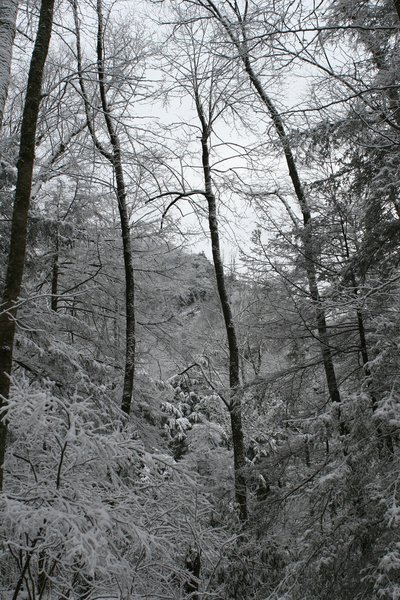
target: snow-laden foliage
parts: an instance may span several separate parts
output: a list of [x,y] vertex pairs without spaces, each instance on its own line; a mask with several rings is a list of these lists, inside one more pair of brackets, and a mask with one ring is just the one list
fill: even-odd
[[[38,128],[24,279],[18,305],[11,394],[4,416],[9,427],[3,490],[0,495],[0,599],[10,600],[400,600],[399,493],[400,358],[399,39],[399,5],[391,0],[343,0],[324,3],[205,0],[144,2],[130,14],[130,3],[60,1],[45,77]],[[0,285],[5,281],[22,109],[39,5],[21,1],[11,78],[0,141]],[[118,135],[124,175],[134,270],[136,330],[135,382],[130,418],[120,411],[125,351],[125,286],[115,175],[110,166],[108,117]],[[238,338],[238,388],[230,389],[229,349],[218,292],[207,231],[207,191],[214,191],[227,296]],[[241,399],[244,467],[236,469],[230,400]],[[240,521],[234,489],[241,476],[246,488],[248,516]],[[11,46],[6,42],[0,72],[0,114]],[[326,362],[328,353],[333,363],[340,399],[332,401]],[[105,110],[98,89],[102,63],[109,110]],[[77,65],[76,25],[82,30],[82,65]],[[238,231],[249,213],[254,233]],[[11,29],[0,20],[0,39],[10,39]],[[208,177],[208,189],[201,189],[204,168]],[[293,161],[288,172],[284,163],[291,153]],[[80,70],[88,101],[84,106]],[[208,123],[198,121],[200,107]],[[103,43],[104,61],[96,54]]]
[[67,399],[60,396],[54,384],[30,385],[26,379],[21,379],[15,386],[9,403],[10,439],[7,461],[7,490],[1,497],[2,546],[1,551],[2,594],[11,598],[19,586],[33,598],[49,597],[78,598],[85,594],[117,594],[121,598],[139,597],[168,589],[173,598],[178,596],[187,576],[185,569],[185,554],[192,545],[200,550],[205,547],[204,569],[217,550],[214,545],[219,536],[207,526],[211,509],[206,498],[196,492],[196,480],[166,454],[147,454],[133,426],[125,426],[123,414],[104,406],[104,410],[92,398],[73,395]]

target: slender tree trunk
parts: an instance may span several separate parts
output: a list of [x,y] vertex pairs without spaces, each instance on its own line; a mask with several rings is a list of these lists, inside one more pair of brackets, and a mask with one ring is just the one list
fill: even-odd
[[252,68],[247,52],[243,58],[244,66],[251,82],[268,111],[270,115],[282,145],[291,181],[303,218],[303,233],[302,238],[305,266],[310,294],[315,310],[316,323],[326,379],[330,398],[332,402],[340,403],[341,399],[334,366],[327,328],[326,317],[319,292],[316,271],[316,254],[314,249],[311,212],[301,182],[292,150],[281,118],[273,103],[267,95],[259,79]]
[[[357,325],[360,343],[360,350],[364,372],[371,399],[372,411],[375,412],[378,406],[378,401],[375,395],[371,370],[369,364],[369,359],[363,313],[361,309],[358,306],[356,309]],[[384,433],[379,423],[376,423],[376,431],[378,439],[378,446],[381,450],[383,444],[392,456],[394,453],[394,449],[392,436],[388,433]],[[350,277],[354,296],[357,300],[359,291],[355,275],[353,270],[351,270]],[[349,260],[350,256],[346,235],[344,239],[345,243],[346,255]],[[383,439],[383,443],[379,441]]]
[[201,559],[199,551],[194,551],[196,552],[189,553],[186,558],[186,568],[190,575],[188,580],[184,586],[184,592],[193,600],[198,600],[199,580],[201,568]]
[[224,271],[220,248],[217,213],[214,193],[210,191],[207,196],[209,211],[209,228],[211,237],[213,261],[218,290],[227,336],[229,351],[229,378],[231,395],[230,400],[230,417],[234,458],[235,486],[235,493],[241,519],[247,520],[247,499],[246,484],[243,472],[245,464],[245,453],[243,432],[241,399],[238,393],[239,379],[239,353],[235,327],[226,288]]
[[[363,368],[364,373],[371,400],[372,411],[375,412],[378,406],[378,401],[374,389],[372,374],[369,364],[369,359],[367,342],[365,329],[363,312],[357,304],[356,309],[357,326],[359,337],[359,347],[361,355]],[[380,451],[384,445],[391,455],[393,455],[394,449],[392,436],[388,433],[384,433],[380,424],[375,421],[375,425],[378,441],[378,447]],[[353,268],[350,268],[350,278],[352,291],[357,303],[359,295],[359,288]],[[340,221],[344,244],[345,254],[346,258],[350,261],[350,251],[346,232],[342,218],[340,216]]]
[[202,136],[201,140],[202,150],[202,163],[205,188],[205,194],[208,205],[209,232],[211,236],[213,261],[219,297],[222,310],[227,337],[229,352],[230,408],[229,406],[234,457],[235,489],[235,495],[239,510],[239,514],[242,521],[247,520],[247,496],[246,483],[243,471],[245,464],[245,452],[242,422],[242,412],[241,401],[238,391],[240,380],[240,370],[238,342],[229,299],[226,287],[226,282],[220,246],[216,199],[213,191],[210,162],[209,141],[210,133],[201,104],[198,98],[197,103],[197,110],[202,128]]
[[392,0],[394,1],[394,5],[399,18],[400,20],[400,0]]
[[[361,309],[356,305],[356,312],[358,335],[359,333],[360,346],[359,346],[361,355],[364,373],[367,379],[367,384],[369,388],[372,383],[372,376],[369,364],[369,360],[363,314]],[[342,217],[340,216],[340,222],[344,245],[345,255],[348,261],[350,261],[351,255],[346,231]],[[355,274],[352,268],[350,270],[350,279],[352,287],[352,292],[357,302],[359,291],[358,285]],[[375,411],[377,406],[377,401],[372,389],[371,392],[371,402],[373,411]]]
[[97,62],[100,93],[103,112],[109,136],[113,151],[112,160],[116,181],[116,189],[120,219],[123,248],[125,279],[126,334],[125,355],[125,365],[123,391],[121,408],[126,414],[130,414],[134,382],[136,337],[135,332],[136,327],[135,312],[135,286],[133,260],[129,219],[127,205],[127,197],[122,164],[120,143],[107,101],[105,81],[103,40],[104,36],[104,31],[102,7],[102,0],[97,0],[98,27],[97,42]]
[[[360,349],[365,377],[366,377],[367,385],[370,395],[372,407],[372,411],[375,412],[378,407],[378,401],[374,391],[372,375],[369,365],[369,361],[363,315],[361,310],[358,308],[356,312],[357,316],[357,322],[360,341]],[[394,453],[394,448],[393,439],[390,433],[384,431],[378,421],[376,424],[376,432],[378,440],[377,443],[379,451],[386,449],[391,457]],[[356,286],[355,277],[353,283],[356,295],[358,296],[358,291]]]
[[0,323],[0,407],[3,412],[0,428],[0,491],[3,485],[4,459],[6,446],[7,424],[4,412],[6,408],[9,394],[16,320],[18,307],[17,302],[20,295],[26,250],[27,228],[35,150],[35,140],[40,101],[44,67],[50,42],[53,18],[54,0],[42,0],[38,28],[30,66],[26,96],[21,127],[20,147],[17,168],[17,179],[12,219],[10,245],[4,292],[1,306]]
[[12,596],[12,600],[17,600],[23,586],[26,574],[29,573],[29,569],[31,560],[33,555],[35,546],[38,540],[37,538],[33,543],[30,549],[26,551],[24,563],[20,572],[14,592]]
[[95,132],[90,111],[90,105],[83,76],[79,21],[76,0],[72,2],[76,33],[77,47],[78,76],[86,113],[87,125],[94,144],[98,150],[111,164],[115,175],[116,189],[122,239],[125,280],[126,337],[125,346],[125,359],[124,378],[121,408],[126,414],[130,415],[134,382],[135,368],[136,330],[135,307],[135,286],[132,245],[127,202],[127,197],[121,155],[120,141],[108,103],[107,99],[104,64],[104,29],[102,0],[97,0],[97,16],[98,20],[97,37],[97,70],[99,89],[103,114],[112,151],[108,152],[97,138]]
[[51,285],[51,310],[57,313],[58,307],[58,291],[59,269],[59,241],[58,222],[57,227],[55,235],[55,246],[53,258],[52,274]]
[[18,6],[18,0],[1,0],[0,5],[0,129],[2,125],[4,110],[9,86],[13,44],[15,35]]
[[39,599],[43,597],[47,583],[48,579],[46,571],[46,554],[42,549],[38,555],[38,566],[37,587]]
[[[240,14],[238,5],[229,4],[238,19],[234,27],[219,9],[214,0],[199,0],[199,4],[215,17],[225,30],[237,51],[246,73],[257,94],[269,113],[283,149],[289,174],[297,200],[303,216],[303,250],[305,261],[305,265],[311,299],[314,305],[316,322],[324,369],[326,377],[329,395],[332,402],[340,403],[341,399],[334,366],[327,328],[325,313],[318,288],[316,270],[316,254],[314,250],[311,213],[298,172],[296,163],[282,119],[274,104],[266,92],[260,79],[253,69],[247,44],[244,19]],[[238,38],[241,33],[242,39]]]

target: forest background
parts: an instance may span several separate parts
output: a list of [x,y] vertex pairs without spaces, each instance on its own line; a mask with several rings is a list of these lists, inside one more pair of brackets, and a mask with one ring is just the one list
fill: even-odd
[[0,0],[0,391],[2,422],[0,428],[0,597],[5,600],[185,599],[200,600],[396,600],[400,599],[399,414],[400,105],[399,82],[400,3],[396,0],[271,1],[202,0],[130,2],[97,0]]

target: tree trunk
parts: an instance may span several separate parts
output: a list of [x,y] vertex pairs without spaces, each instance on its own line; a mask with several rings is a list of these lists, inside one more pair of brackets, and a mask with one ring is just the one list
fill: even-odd
[[199,551],[189,551],[186,557],[186,569],[190,575],[184,586],[184,591],[186,595],[190,596],[191,600],[198,600],[199,580],[201,568],[201,559]]
[[202,136],[201,140],[202,150],[202,163],[205,187],[205,194],[208,205],[208,212],[209,228],[211,237],[213,262],[220,302],[222,310],[227,337],[229,352],[230,415],[233,449],[234,455],[235,494],[237,504],[239,508],[239,516],[242,521],[247,520],[247,496],[246,483],[243,471],[245,464],[245,454],[242,418],[241,400],[238,391],[240,381],[239,372],[240,367],[239,358],[239,351],[235,327],[226,286],[225,276],[220,247],[217,211],[215,195],[213,191],[210,162],[209,141],[210,133],[201,104],[198,98],[197,109],[202,128]]
[[[359,349],[361,354],[363,369],[368,390],[370,394],[372,411],[375,412],[378,407],[378,401],[374,389],[372,374],[369,364],[369,359],[363,311],[358,305],[359,292],[359,288],[353,268],[350,266],[350,280],[352,288],[352,292],[356,301],[356,309],[357,327],[359,338]],[[376,430],[378,441],[378,447],[381,451],[383,444],[392,456],[394,452],[393,439],[389,433],[384,433],[379,423],[376,421]],[[346,258],[350,262],[351,256],[347,236],[342,218],[340,216],[340,221],[344,244],[345,254]]]
[[[327,328],[325,312],[322,303],[318,288],[316,270],[316,256],[313,243],[312,224],[311,212],[302,186],[294,156],[292,152],[289,139],[286,133],[282,119],[275,106],[265,91],[260,79],[256,74],[251,63],[245,33],[245,20],[239,13],[238,5],[233,9],[238,20],[235,26],[222,14],[214,0],[205,0],[197,3],[212,14],[225,30],[237,51],[246,73],[257,94],[269,113],[283,149],[289,174],[298,203],[302,213],[304,226],[303,237],[303,251],[310,294],[315,310],[315,317],[322,357],[323,364],[327,382],[328,390],[331,401],[340,403],[341,399],[334,366]],[[242,39],[239,38],[238,30],[242,35]]]
[[399,18],[400,20],[400,0],[394,0],[394,5]]
[[121,408],[128,416],[130,413],[134,382],[136,337],[135,332],[136,327],[135,312],[135,287],[133,261],[129,219],[127,205],[126,190],[122,164],[120,143],[107,101],[105,81],[104,62],[104,51],[103,47],[104,31],[102,7],[102,0],[97,0],[98,29],[97,40],[97,62],[99,86],[103,112],[113,152],[112,157],[112,163],[116,180],[116,189],[122,237],[125,278],[126,333],[124,381]]
[[57,223],[55,235],[55,246],[54,250],[52,271],[51,286],[51,310],[57,313],[58,307],[58,291],[59,269],[59,242],[58,221]]
[[0,129],[2,125],[4,110],[9,86],[13,44],[15,35],[18,6],[18,0],[1,0],[0,5]]
[[303,218],[303,233],[302,238],[305,266],[310,294],[315,310],[316,323],[324,368],[330,398],[332,402],[340,403],[341,399],[334,366],[327,328],[326,317],[319,292],[316,271],[316,254],[314,249],[311,212],[306,199],[290,144],[281,118],[274,105],[265,92],[259,79],[253,71],[247,52],[243,59],[245,69],[253,86],[267,109],[270,115],[282,145],[291,181]]
[[[367,384],[370,394],[372,407],[372,411],[375,412],[378,407],[378,401],[375,395],[371,370],[369,364],[369,358],[366,337],[363,314],[361,309],[357,307],[356,310],[357,320],[357,324],[360,342],[360,349],[364,373],[366,378]],[[379,423],[376,423],[376,431],[378,439],[378,446],[380,450],[384,446],[389,451],[390,455],[394,455],[394,448],[392,436],[388,433],[383,431]],[[351,279],[353,288],[353,292],[356,298],[358,298],[358,288],[354,273],[351,269]]]
[[116,189],[122,239],[125,281],[126,334],[124,378],[121,408],[128,415],[130,414],[134,382],[135,368],[136,335],[135,302],[135,287],[133,259],[126,191],[121,154],[120,142],[107,100],[104,64],[104,32],[102,0],[97,0],[97,16],[98,20],[97,35],[97,71],[101,105],[109,139],[112,149],[111,153],[106,150],[96,136],[90,112],[90,103],[86,91],[85,81],[83,76],[80,32],[76,0],[72,2],[76,33],[78,72],[79,82],[84,103],[88,128],[94,144],[97,149],[111,164],[115,175]]
[[10,245],[4,292],[1,306],[0,323],[0,408],[3,412],[0,428],[0,491],[3,485],[4,459],[6,446],[7,424],[4,412],[6,408],[9,395],[14,340],[17,312],[18,308],[17,303],[21,288],[26,250],[27,228],[35,150],[35,141],[44,67],[48,51],[50,41],[53,19],[54,0],[42,0],[37,34],[29,71],[28,82],[21,128],[20,147],[17,168],[17,179],[12,219]]

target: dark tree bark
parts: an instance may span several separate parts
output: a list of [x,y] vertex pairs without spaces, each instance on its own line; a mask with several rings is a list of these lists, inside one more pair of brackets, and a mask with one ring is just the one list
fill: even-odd
[[209,229],[211,238],[213,262],[218,291],[227,337],[229,352],[229,368],[230,402],[229,408],[234,456],[235,490],[235,495],[239,510],[239,514],[242,521],[247,520],[247,496],[246,483],[243,471],[245,464],[245,452],[242,422],[242,414],[241,401],[238,391],[240,380],[240,373],[239,350],[235,326],[226,285],[224,269],[221,253],[219,235],[216,198],[213,190],[209,147],[210,129],[199,97],[196,91],[196,107],[201,126],[202,165],[205,188],[205,195],[208,205],[208,213]]
[[134,382],[135,368],[136,331],[135,308],[135,285],[131,236],[127,203],[127,197],[121,155],[120,141],[108,103],[106,88],[104,64],[104,29],[102,0],[97,0],[97,16],[98,20],[97,35],[97,70],[99,90],[102,110],[112,151],[108,152],[96,137],[90,112],[90,105],[86,91],[83,75],[79,24],[76,0],[74,0],[73,6],[77,43],[77,51],[78,71],[80,86],[85,108],[87,123],[93,142],[98,150],[111,164],[115,175],[116,187],[116,192],[120,221],[123,249],[125,284],[126,332],[124,380],[121,407],[126,414],[130,415]]
[[399,18],[400,20],[400,0],[392,0],[394,1],[394,5]]
[[135,331],[135,284],[129,221],[126,192],[122,163],[120,143],[109,108],[106,95],[104,64],[104,52],[103,45],[104,31],[102,7],[102,0],[97,0],[98,27],[97,44],[97,60],[99,87],[103,112],[113,152],[112,160],[116,181],[116,189],[122,236],[125,277],[126,332],[126,345],[124,381],[121,409],[129,415],[131,408],[134,381],[136,336]]
[[59,241],[58,222],[57,227],[55,234],[55,246],[54,251],[52,271],[51,286],[51,309],[56,313],[58,309],[58,290],[59,268]]
[[28,82],[21,128],[20,147],[17,168],[17,179],[11,229],[10,245],[5,284],[1,306],[0,323],[0,407],[3,412],[3,417],[0,427],[0,490],[3,486],[4,462],[7,432],[7,424],[5,413],[9,393],[13,354],[13,350],[18,304],[18,298],[20,294],[24,267],[26,250],[27,230],[35,152],[35,141],[44,67],[47,56],[50,40],[53,20],[54,0],[42,0],[38,28],[29,71]]
[[[356,306],[357,327],[359,338],[359,349],[361,356],[364,373],[371,400],[372,411],[375,412],[378,406],[378,402],[374,388],[372,374],[369,364],[369,358],[363,311],[357,304]],[[378,441],[378,448],[384,445],[392,456],[394,452],[394,449],[392,436],[388,433],[384,433],[379,423],[376,423],[376,430]],[[353,294],[358,304],[359,288],[353,268],[350,268],[350,280]],[[342,232],[343,236],[346,259],[350,260],[350,251],[346,233],[342,218],[340,218]]]
[[190,595],[191,600],[198,600],[199,579],[200,575],[201,567],[201,562],[200,553],[197,551],[193,552],[189,552],[186,558],[186,568],[190,575],[188,580],[184,586],[184,592],[188,595]]
[[310,296],[314,305],[317,329],[329,394],[331,401],[340,403],[341,399],[334,366],[327,328],[326,318],[318,287],[316,269],[316,254],[314,249],[311,213],[298,172],[296,163],[282,119],[271,100],[267,95],[253,69],[247,51],[243,58],[244,66],[250,80],[258,95],[268,110],[282,145],[290,178],[303,218],[303,232],[302,239],[304,256]]
[[236,50],[251,84],[255,90],[259,98],[266,108],[275,128],[283,150],[289,174],[293,187],[303,218],[303,233],[302,238],[303,252],[310,296],[315,310],[315,320],[329,395],[332,402],[341,403],[341,398],[336,376],[327,327],[325,312],[318,288],[316,268],[316,255],[313,242],[312,219],[311,213],[288,137],[281,117],[274,104],[266,92],[262,83],[253,68],[247,44],[245,25],[246,15],[242,16],[238,5],[228,4],[234,11],[237,21],[234,25],[223,15],[213,0],[199,0],[199,4],[204,8],[222,25]]

